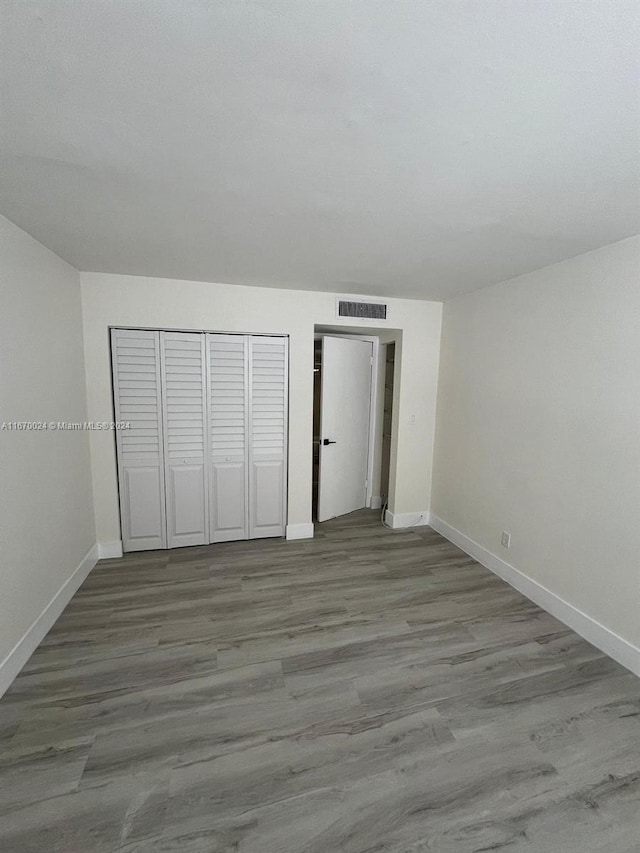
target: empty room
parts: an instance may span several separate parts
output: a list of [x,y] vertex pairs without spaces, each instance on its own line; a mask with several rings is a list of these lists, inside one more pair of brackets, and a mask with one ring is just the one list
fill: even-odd
[[17,853],[640,853],[640,7],[636,0],[0,0],[0,851]]

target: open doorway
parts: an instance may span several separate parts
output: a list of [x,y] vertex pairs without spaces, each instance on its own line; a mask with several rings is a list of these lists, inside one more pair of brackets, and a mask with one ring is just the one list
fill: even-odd
[[389,492],[389,482],[395,345],[381,342],[379,335],[354,333],[350,330],[317,329],[314,345],[313,466],[313,483],[312,504],[314,521],[321,521],[365,507],[380,509]]
[[313,480],[312,503],[312,517],[314,522],[317,521],[318,495],[319,486],[320,424],[321,385],[322,377],[322,341],[320,337],[316,337],[314,341],[314,381],[313,404]]
[[383,376],[382,417],[381,451],[380,472],[380,488],[381,506],[384,507],[388,504],[392,430],[393,399],[395,364],[395,341],[383,345],[381,352],[381,364]]

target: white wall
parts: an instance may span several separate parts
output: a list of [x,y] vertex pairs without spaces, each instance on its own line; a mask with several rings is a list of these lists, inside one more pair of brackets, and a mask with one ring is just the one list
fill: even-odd
[[[496,554],[551,595],[550,603],[558,597],[631,646],[640,645],[640,236],[445,303],[444,312],[432,509],[434,515],[487,551]],[[512,534],[511,550],[501,548],[500,538],[503,528]]]
[[[81,274],[89,415],[94,420],[112,419],[111,380],[109,358],[108,326],[121,326],[283,334],[290,335],[290,408],[288,525],[307,525],[311,523],[313,379],[313,355],[314,325],[350,325],[335,319],[336,294],[262,288],[94,273]],[[402,346],[401,382],[398,388],[396,473],[392,507],[397,514],[420,512],[429,510],[442,304],[392,298],[389,303],[389,323],[377,325],[401,330]],[[91,447],[98,542],[108,543],[120,540],[120,532],[114,440],[112,434],[91,434]],[[416,425],[408,425],[409,413],[416,415]]]
[[[90,552],[95,542],[88,432],[71,431],[13,431],[0,429],[0,695],[26,660],[93,563]],[[0,219],[0,421],[79,422],[86,420],[86,406],[79,273],[2,216]]]

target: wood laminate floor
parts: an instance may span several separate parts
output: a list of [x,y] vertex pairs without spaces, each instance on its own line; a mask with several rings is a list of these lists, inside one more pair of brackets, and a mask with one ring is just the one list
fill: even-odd
[[5,853],[446,853],[476,853],[506,849],[511,853],[629,853],[640,852],[640,682],[428,528],[392,533],[380,525],[377,513],[362,512],[318,526],[315,540],[247,542],[134,555],[99,563],[0,703],[0,849]]

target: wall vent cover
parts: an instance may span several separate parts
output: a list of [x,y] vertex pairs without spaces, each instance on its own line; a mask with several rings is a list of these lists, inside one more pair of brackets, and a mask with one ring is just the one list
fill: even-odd
[[351,318],[383,320],[387,320],[387,305],[384,303],[375,303],[359,301],[338,300],[338,316]]

